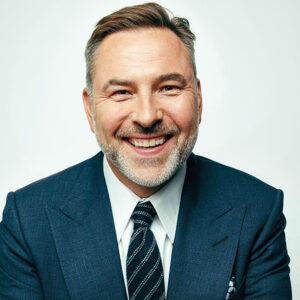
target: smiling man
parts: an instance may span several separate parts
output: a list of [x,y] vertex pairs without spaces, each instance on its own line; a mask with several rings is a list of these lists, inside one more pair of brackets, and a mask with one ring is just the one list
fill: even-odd
[[9,194],[0,229],[0,299],[199,299],[291,299],[288,258],[284,234],[285,219],[282,213],[282,192],[242,172],[193,154],[202,112],[201,86],[196,74],[193,43],[195,38],[185,18],[169,17],[164,8],[154,2],[122,9],[100,20],[86,46],[87,87],[83,92],[84,107],[92,131],[96,137],[102,152],[84,162]]
[[153,27],[139,28],[123,30],[110,35],[105,38],[94,55],[92,84],[89,92],[85,89],[83,95],[85,107],[92,131],[96,133],[100,147],[105,154],[112,170],[119,180],[141,198],[148,197],[169,181],[183,164],[193,149],[197,136],[197,131],[201,113],[201,98],[200,83],[195,77],[188,51],[182,41],[170,29]]

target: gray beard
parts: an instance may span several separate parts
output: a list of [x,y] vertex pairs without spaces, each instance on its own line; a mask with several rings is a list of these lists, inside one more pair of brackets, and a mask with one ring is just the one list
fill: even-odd
[[[155,187],[160,186],[164,184],[174,177],[179,170],[188,158],[192,151],[195,145],[197,139],[198,133],[198,128],[195,133],[187,138],[181,147],[179,149],[178,145],[173,149],[165,163],[165,166],[160,175],[151,180],[137,174],[133,169],[125,155],[122,152],[118,151],[112,146],[100,140],[98,134],[95,132],[97,139],[99,145],[105,155],[113,164],[113,165],[129,179],[133,182],[141,186],[150,187]],[[144,160],[139,160],[139,164],[146,168],[161,165],[160,159],[146,159]]]

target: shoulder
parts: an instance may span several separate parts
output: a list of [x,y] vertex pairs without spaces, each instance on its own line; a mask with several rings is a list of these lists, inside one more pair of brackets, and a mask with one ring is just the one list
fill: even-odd
[[101,152],[96,155],[86,160],[68,168],[45,178],[39,180],[19,189],[14,192],[10,192],[8,196],[8,201],[13,198],[19,208],[25,210],[30,209],[31,211],[35,207],[39,208],[44,205],[56,206],[62,204],[57,202],[63,201],[71,194],[74,187],[80,185],[82,190],[89,188],[89,183],[95,177],[95,173],[102,169],[102,159],[103,155]]
[[276,201],[277,205],[282,206],[283,191],[277,189],[257,178],[247,173],[237,169],[227,166],[204,157],[193,154],[189,157],[188,166],[188,172],[190,172],[189,176],[195,177],[197,185],[202,187],[221,198],[225,201],[229,201],[232,205],[246,205],[247,207],[254,206],[260,210],[270,210]]

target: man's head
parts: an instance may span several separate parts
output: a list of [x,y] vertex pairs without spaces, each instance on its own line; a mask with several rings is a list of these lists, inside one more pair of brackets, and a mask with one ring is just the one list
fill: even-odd
[[[86,52],[87,62],[87,88],[83,93],[85,108],[92,131],[96,134],[99,145],[105,154],[113,171],[119,179],[141,197],[145,197],[152,193],[173,177],[192,151],[197,137],[197,132],[201,114],[201,97],[200,84],[195,75],[195,69],[193,61],[193,42],[194,36],[188,28],[188,22],[178,18],[167,21],[169,17],[162,7],[157,4],[150,3],[124,9],[104,18],[98,23],[97,27],[88,43]],[[182,39],[190,41],[188,49]],[[162,24],[163,19],[167,26],[153,24]],[[101,32],[101,37],[97,37],[97,32]],[[185,30],[188,34],[188,38],[184,36]],[[123,27],[128,23],[131,27]],[[178,32],[174,23],[178,25]]]

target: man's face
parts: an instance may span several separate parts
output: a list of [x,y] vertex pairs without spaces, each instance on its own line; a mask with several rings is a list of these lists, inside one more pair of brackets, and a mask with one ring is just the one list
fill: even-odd
[[158,187],[168,181],[176,172],[189,155],[196,141],[198,126],[201,114],[201,98],[200,83],[195,81],[191,64],[187,51],[180,39],[168,29],[140,29],[114,33],[106,37],[102,42],[95,57],[93,79],[93,108],[90,107],[89,97],[85,89],[83,95],[86,111],[92,131],[96,133],[98,142],[116,176],[127,186],[137,185],[141,187]]

